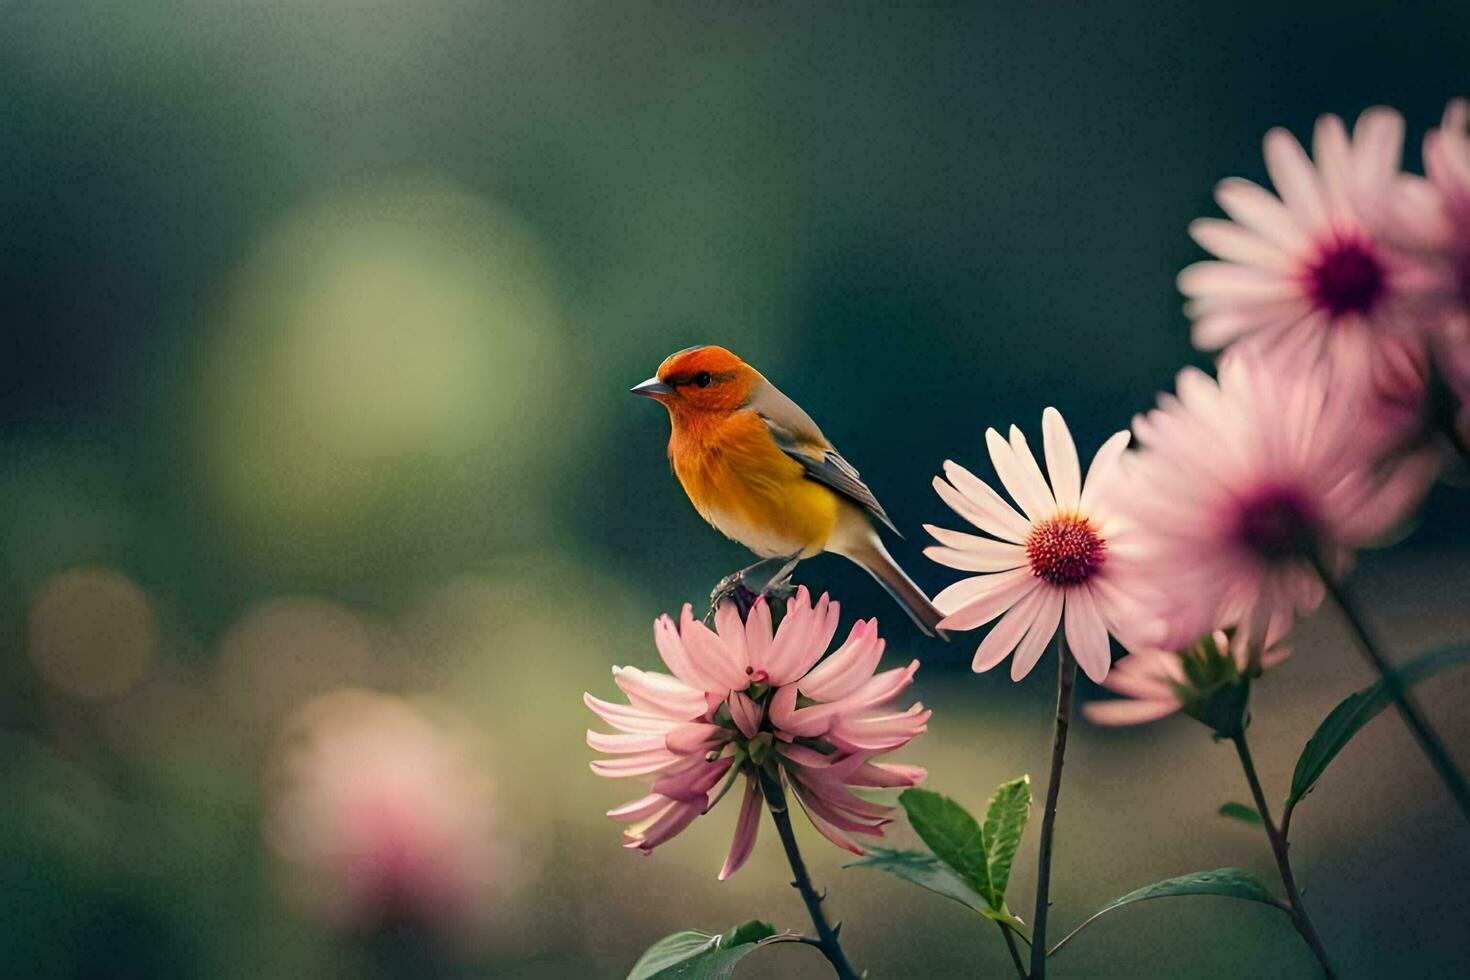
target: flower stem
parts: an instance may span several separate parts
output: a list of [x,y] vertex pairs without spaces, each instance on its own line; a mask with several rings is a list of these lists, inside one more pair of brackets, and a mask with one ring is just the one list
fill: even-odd
[[1380,675],[1403,720],[1418,742],[1421,749],[1467,818],[1470,819],[1470,786],[1415,702],[1373,638],[1360,613],[1344,588],[1318,562],[1316,568],[1327,591],[1339,609],[1354,636],[1359,650]]
[[1046,936],[1052,851],[1057,806],[1072,705],[1076,670],[1076,663],[1067,647],[1064,632],[1059,631],[1057,637],[1059,668],[1053,746],[1050,773],[1039,848],[1037,888],[1031,944],[1030,976],[1035,980],[1045,977],[1047,949]]
[[1026,980],[1027,973],[1025,964],[1021,958],[1011,927],[1003,922],[996,922],[1004,938],[1011,958],[1018,975],[1022,980]]
[[817,944],[840,980],[859,980],[859,974],[849,961],[839,941],[838,929],[828,924],[821,906],[824,895],[818,895],[813,885],[798,847],[789,814],[786,796],[779,777],[763,767],[759,770],[760,785],[793,872],[792,886],[800,893],[818,935]]
[[1325,977],[1334,978],[1335,974],[1321,940],[1306,911],[1289,859],[1289,844],[1285,834],[1274,821],[1257,774],[1244,730],[1232,737],[1277,864],[1281,880],[1289,901],[1288,912],[1295,927],[1318,961]]

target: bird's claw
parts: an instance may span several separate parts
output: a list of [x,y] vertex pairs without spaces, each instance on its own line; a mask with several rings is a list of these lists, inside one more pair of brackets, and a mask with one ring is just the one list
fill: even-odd
[[763,598],[775,606],[778,611],[784,608],[786,601],[796,593],[796,587],[792,580],[792,575],[796,562],[789,559],[758,591],[752,589],[748,580],[749,573],[754,569],[760,567],[760,563],[730,574],[721,579],[710,593],[709,607],[704,619],[706,626],[711,622],[716,611],[722,603],[733,601],[743,621],[757,601]]
[[743,619],[759,595],[752,591],[747,584],[745,576],[749,569],[743,569],[724,577],[716,585],[709,595],[709,608],[704,618],[706,625],[710,622],[719,606],[728,601],[735,603]]

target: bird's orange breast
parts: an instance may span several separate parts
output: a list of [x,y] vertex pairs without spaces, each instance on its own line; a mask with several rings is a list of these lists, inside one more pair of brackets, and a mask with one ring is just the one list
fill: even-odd
[[763,557],[816,554],[822,550],[836,522],[839,499],[830,489],[806,478],[804,468],[776,445],[765,422],[753,411],[736,412],[675,420],[668,451],[676,474],[694,506],[709,523]]

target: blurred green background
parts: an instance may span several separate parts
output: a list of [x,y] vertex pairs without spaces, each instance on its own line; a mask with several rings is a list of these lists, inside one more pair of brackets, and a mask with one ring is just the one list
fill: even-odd
[[[982,430],[1016,421],[1035,437],[1045,404],[1065,413],[1085,456],[1193,361],[1173,275],[1198,254],[1184,233],[1223,175],[1264,179],[1258,141],[1272,124],[1307,133],[1315,114],[1392,103],[1410,119],[1409,160],[1448,97],[1470,92],[1470,8],[1462,3],[1338,4],[1322,17],[1278,3],[925,6],[620,3],[0,1],[0,651],[0,972],[12,977],[621,976],[646,944],[681,927],[717,931],[756,914],[795,930],[806,926],[769,824],[750,864],[727,884],[714,881],[735,819],[731,801],[646,860],[621,850],[605,809],[637,794],[588,772],[581,691],[611,696],[610,665],[655,663],[649,625],[749,559],[700,522],[667,470],[665,413],[625,393],[675,348],[714,341],[745,355],[820,420],[909,535],[894,552],[931,592],[952,579],[922,558],[920,522],[950,520],[928,483],[947,456],[985,472]],[[467,948],[335,930],[291,898],[290,871],[262,838],[270,770],[286,717],[314,696],[346,686],[433,696],[476,730],[504,857],[492,920]],[[1463,976],[1470,968],[1465,921],[1470,835],[1391,714],[1354,742],[1296,819],[1294,857],[1325,940],[1349,976]],[[1229,751],[1178,719],[1134,732],[1078,726],[1069,758],[1054,884],[1056,929],[1149,880],[1235,864],[1274,880],[1263,837],[1214,813],[1246,793]],[[937,709],[929,731],[901,757],[930,767],[931,785],[977,808],[1003,778],[1045,775],[1052,677],[971,676],[972,642],[925,642],[865,575],[838,559],[803,564],[799,579],[884,622],[893,656],[923,659],[916,694]],[[1138,906],[1096,926],[1055,962],[1061,976],[1308,976],[1309,953],[1271,910],[1203,898]],[[840,868],[842,855],[807,832],[802,840],[855,960],[878,977],[1000,975],[1009,967],[995,932],[889,878]],[[1397,656],[1469,633],[1470,507],[1464,490],[1439,488],[1409,539],[1362,561],[1355,584]],[[1263,775],[1279,800],[1300,746],[1330,705],[1371,678],[1326,615],[1304,626],[1297,655],[1257,690],[1255,734]],[[1465,677],[1446,674],[1421,694],[1455,752],[1470,763]],[[788,946],[750,956],[741,976],[824,976],[816,952]],[[1034,827],[1012,880],[1018,908],[1030,904]]]

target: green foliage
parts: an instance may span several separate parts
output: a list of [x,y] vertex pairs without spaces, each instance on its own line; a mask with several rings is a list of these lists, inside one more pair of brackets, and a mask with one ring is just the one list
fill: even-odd
[[1181,700],[1182,712],[1211,728],[1219,738],[1232,738],[1245,730],[1251,676],[1241,673],[1228,649],[1220,647],[1212,635],[1203,638],[1193,647],[1180,653],[1180,662],[1185,680],[1174,687]]
[[866,856],[843,867],[866,867],[877,868],[966,906],[981,915],[991,911],[986,902],[975,889],[952,869],[931,854],[920,850],[904,850],[869,846]]
[[[896,861],[890,851],[887,860],[872,864],[970,906],[987,917],[1020,925],[1004,904],[1011,866],[1029,815],[1031,801],[1029,775],[1001,785],[989,802],[983,827],[960,805],[937,792],[915,789],[905,790],[899,798],[914,829],[936,857],[958,877],[958,882],[912,860]],[[970,892],[983,904],[973,904]],[[956,883],[966,887],[956,890]]]
[[983,831],[991,884],[998,902],[1002,908],[1014,857],[1029,817],[1031,802],[1029,774],[1000,785],[988,805]]
[[1286,908],[1267,888],[1248,872],[1237,868],[1222,868],[1212,871],[1191,873],[1160,881],[1128,893],[1102,907],[1054,946],[1047,955],[1055,954],[1074,936],[1100,917],[1119,908],[1138,902],[1168,897],[1198,895],[1226,897],[1263,904],[1282,909]]
[[[1385,678],[1351,695],[1333,709],[1307,742],[1297,762],[1285,808],[1290,811],[1313,788],[1331,762],[1356,733],[1392,702],[1389,681]],[[1437,649],[1426,653],[1396,669],[1393,674],[1404,689],[1444,669],[1470,661],[1470,647],[1458,646]]]
[[738,962],[761,945],[796,938],[788,935],[779,935],[770,924],[759,920],[750,920],[721,935],[688,930],[670,935],[651,946],[639,959],[628,976],[630,980],[728,980]]
[[1254,807],[1235,801],[1230,801],[1221,805],[1218,811],[1218,815],[1238,820],[1251,825],[1260,826],[1263,822],[1261,815]]

